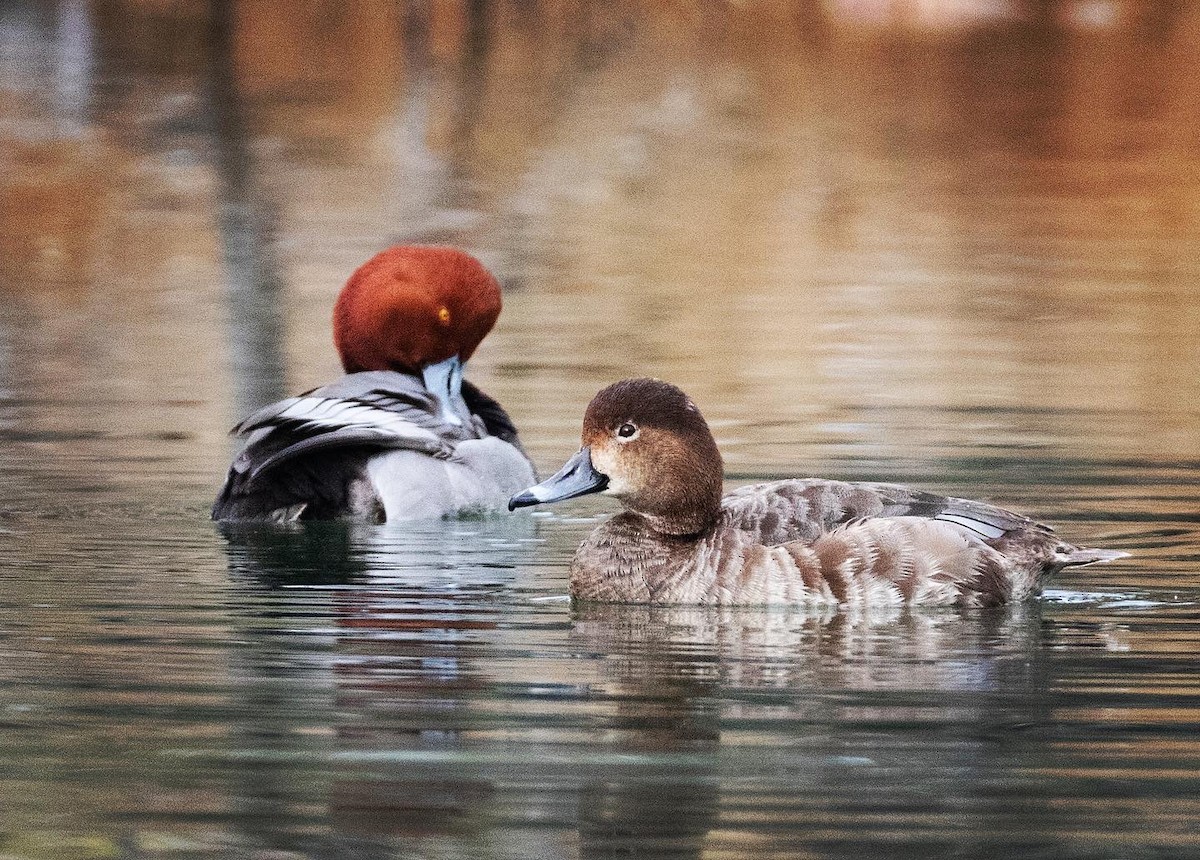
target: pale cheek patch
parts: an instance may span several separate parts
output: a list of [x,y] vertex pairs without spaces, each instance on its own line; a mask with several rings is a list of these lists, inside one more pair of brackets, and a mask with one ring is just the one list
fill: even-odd
[[591,446],[590,455],[593,467],[601,473],[608,476],[610,480],[610,486],[619,480],[617,473],[617,459],[609,446],[602,444]]
[[638,476],[636,469],[630,469],[629,457],[621,457],[619,452],[611,444],[604,443],[591,446],[591,458],[594,469],[609,478],[608,485],[603,494],[618,498],[635,493]]

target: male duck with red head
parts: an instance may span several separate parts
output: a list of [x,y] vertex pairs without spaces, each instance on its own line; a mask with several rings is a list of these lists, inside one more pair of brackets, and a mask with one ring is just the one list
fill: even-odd
[[495,279],[475,258],[454,248],[403,245],[383,251],[356,270],[341,291],[334,309],[334,341],[347,375],[333,383],[261,409],[235,427],[233,433],[249,438],[235,459],[212,511],[213,519],[283,521],[356,517],[378,521],[438,517],[498,508],[509,494],[537,479],[510,419],[500,405],[462,378],[462,367],[494,324],[501,310],[501,291]]
[[985,503],[936,495],[889,484],[796,479],[744,487],[722,497],[722,460],[708,425],[693,402],[677,387],[654,379],[629,379],[599,391],[585,412],[581,448],[555,476],[512,497],[509,509],[603,492],[620,499],[626,509],[600,526],[580,545],[571,567],[571,594],[581,600],[653,604],[982,605],[1020,600],[1039,594],[1044,579],[1064,567],[1114,559],[1125,553],[1075,547],[1057,538],[1049,526]]

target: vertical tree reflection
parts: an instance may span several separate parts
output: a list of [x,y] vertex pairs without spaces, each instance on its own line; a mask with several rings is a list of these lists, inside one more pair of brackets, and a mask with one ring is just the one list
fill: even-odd
[[220,235],[227,275],[230,353],[235,384],[237,413],[244,414],[284,396],[286,387],[286,370],[282,344],[284,328],[281,304],[283,285],[275,252],[276,212],[255,180],[254,164],[242,103],[238,93],[234,57],[235,0],[211,0],[209,23],[209,108],[218,182]]

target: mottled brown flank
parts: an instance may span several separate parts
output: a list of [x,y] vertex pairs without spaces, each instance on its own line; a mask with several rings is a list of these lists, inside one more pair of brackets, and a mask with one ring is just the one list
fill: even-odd
[[843,571],[842,565],[849,557],[849,547],[842,542],[824,541],[818,543],[814,546],[820,565],[820,572],[839,602],[843,602],[847,595],[849,583]]
[[[1039,593],[1044,579],[1087,554],[1058,539],[1049,527],[985,503],[944,497],[887,484],[858,484],[806,479],[742,488],[725,497],[718,520],[701,536],[683,537],[659,534],[648,518],[636,513],[623,513],[601,526],[579,549],[572,567],[572,594],[579,599],[626,602],[738,604],[776,602],[805,603],[835,602],[859,604],[911,602],[929,605],[981,605],[1020,600]],[[1009,529],[1000,538],[987,538],[957,523],[936,519],[943,513],[981,523],[1006,523]]]
[[807,545],[794,542],[782,545],[796,566],[800,573],[803,586],[805,590],[819,592],[823,581],[819,564],[819,560]]
[[890,535],[875,542],[870,572],[872,576],[892,578],[907,599],[911,599],[915,592],[916,582],[910,571],[903,569],[903,546],[896,536]]

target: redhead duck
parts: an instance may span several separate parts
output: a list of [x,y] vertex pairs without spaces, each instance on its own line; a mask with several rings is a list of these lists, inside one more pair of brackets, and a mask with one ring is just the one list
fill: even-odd
[[940,496],[895,485],[814,479],[786,480],[744,487],[722,497],[722,460],[708,425],[693,402],[677,387],[654,379],[629,379],[604,388],[588,405],[583,422],[582,447],[555,476],[510,498],[509,509],[603,492],[618,498],[627,509],[596,528],[578,549],[571,566],[571,594],[581,600],[654,604],[979,605],[1015,601],[1039,594],[1043,579],[1064,567],[1110,560],[1126,553],[1078,548],[1056,537],[1051,527],[983,502]]
[[211,513],[214,519],[285,521],[347,517],[387,520],[428,518],[499,508],[510,494],[537,479],[512,422],[500,405],[462,377],[462,367],[494,324],[502,308],[499,283],[475,258],[454,248],[403,245],[380,252],[353,273],[336,300],[333,319],[334,341],[347,374],[333,383],[260,409],[231,431],[248,439],[233,463]]

